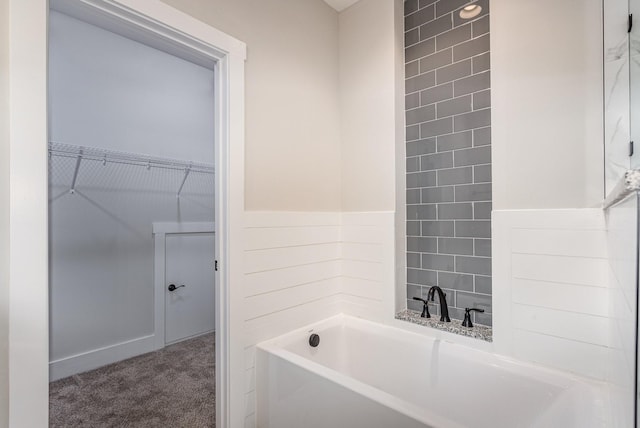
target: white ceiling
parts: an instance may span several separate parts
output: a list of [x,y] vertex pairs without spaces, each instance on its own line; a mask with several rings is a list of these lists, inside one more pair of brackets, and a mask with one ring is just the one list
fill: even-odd
[[339,12],[349,7],[355,3],[360,0],[323,0],[332,7]]

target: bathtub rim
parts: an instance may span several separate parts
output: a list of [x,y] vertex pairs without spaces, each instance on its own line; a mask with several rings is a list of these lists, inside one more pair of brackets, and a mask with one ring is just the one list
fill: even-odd
[[[283,340],[292,341],[293,337],[305,333],[312,333],[321,327],[326,328],[345,324],[363,327],[369,330],[375,329],[384,332],[397,331],[404,335],[411,336],[415,339],[442,343],[455,349],[459,348],[467,355],[472,355],[480,358],[480,360],[490,364],[492,359],[504,364],[523,368],[527,371],[542,373],[549,377],[559,377],[575,383],[582,383],[595,388],[607,387],[607,382],[587,377],[574,373],[554,368],[533,362],[522,360],[493,351],[492,347],[480,347],[470,346],[457,340],[457,335],[451,333],[441,336],[439,330],[417,326],[419,331],[398,327],[396,323],[387,324],[356,317],[348,314],[340,313],[292,330],[283,334],[256,344],[256,348],[269,349],[283,348]],[[477,339],[467,338],[471,341],[477,342]],[[289,353],[296,355],[293,351],[284,350]],[[453,339],[447,336],[456,336]]]

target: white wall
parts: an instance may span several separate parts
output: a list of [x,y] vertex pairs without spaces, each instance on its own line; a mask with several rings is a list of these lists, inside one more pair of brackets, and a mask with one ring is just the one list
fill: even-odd
[[526,0],[494,0],[491,4],[491,66],[493,145],[492,153],[493,191],[493,209],[554,208],[576,208],[596,206],[604,197],[603,178],[602,25],[602,4],[600,0],[541,1],[533,2]]
[[[75,159],[54,157],[50,160],[50,354],[52,379],[95,367],[95,357],[109,347],[110,357],[97,359],[103,364],[153,349],[154,319],[153,256],[152,222],[213,221],[214,176],[191,173],[178,200],[175,195],[183,179],[184,172],[109,163],[105,166],[95,161],[82,161],[77,177],[75,194],[69,193],[76,163]],[[213,72],[204,68],[56,12],[51,12],[50,75],[51,140],[61,142],[159,156],[213,163]]]
[[341,209],[338,80],[338,14],[321,0],[242,0],[162,0],[167,3],[246,43],[248,47],[246,66],[246,184],[245,204],[247,210],[334,211]]
[[599,209],[570,209],[566,210],[516,210],[493,211],[493,218],[494,320],[493,326],[495,349],[499,353],[601,380],[607,380],[612,345],[610,331],[612,319],[609,310],[610,291],[608,276],[607,234],[603,211]]
[[50,26],[49,75],[50,79],[50,138],[56,142],[153,155],[163,157],[212,163],[214,150],[213,71],[57,12],[50,11]]
[[345,271],[343,288],[346,302],[344,310],[348,313],[374,320],[388,322],[393,319],[396,304],[404,307],[406,300],[406,287],[400,286],[406,280],[405,261],[405,201],[404,80],[404,12],[403,1],[374,0],[361,0],[339,14],[340,103],[342,151],[342,191],[343,235],[354,242],[343,242],[345,252],[343,259]]
[[494,343],[496,352],[607,382],[611,396],[607,398],[614,427],[633,426],[636,323],[637,197],[632,197],[606,212],[599,209],[536,210],[499,210],[493,212],[494,268]]
[[389,211],[394,209],[396,178],[395,164],[397,128],[402,129],[402,123],[396,128],[396,79],[403,80],[403,75],[396,75],[396,49],[402,50],[402,45],[396,46],[395,2],[386,0],[361,0],[339,14],[339,44],[340,106],[342,153],[342,210],[347,211]]
[[395,247],[394,242],[394,212],[344,212],[341,217],[341,239],[342,287],[343,311],[348,314],[379,322],[388,323],[392,321],[395,315],[394,264]]
[[[602,210],[598,208],[604,196],[602,2],[597,0],[554,2],[548,0],[534,3],[521,0],[494,0],[491,5],[492,132],[493,214],[492,220],[493,264],[494,345],[496,352],[601,380],[609,379],[610,361],[614,348],[610,329],[613,323],[609,308],[610,294],[608,270],[607,227]],[[550,27],[554,31],[539,31]]]
[[255,345],[262,341],[341,312],[341,275],[342,271],[341,254],[341,218],[339,213],[247,212],[245,216],[243,299],[243,335],[245,358],[244,386],[246,427],[255,427]]
[[8,202],[9,194],[9,50],[9,17],[8,2],[0,2],[0,428],[8,427],[9,373],[8,347],[9,321],[9,206]]
[[608,261],[608,277],[610,288],[610,297],[609,310],[612,321],[610,325],[611,349],[607,380],[612,383],[612,415],[616,426],[633,426],[634,404],[636,344],[637,284],[637,248],[638,232],[637,228],[638,208],[638,196],[633,196],[610,209],[606,213]]

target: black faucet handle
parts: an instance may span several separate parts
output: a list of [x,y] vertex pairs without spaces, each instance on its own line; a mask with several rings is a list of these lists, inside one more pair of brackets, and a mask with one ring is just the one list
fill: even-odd
[[429,318],[431,317],[429,312],[428,305],[428,300],[423,299],[419,297],[413,297],[413,300],[420,301],[423,303],[423,309],[421,315],[422,318]]
[[471,311],[481,312],[481,313],[485,312],[484,309],[474,308],[465,308],[465,312],[464,319],[462,323],[462,326],[471,328],[473,325],[471,321],[470,314]]

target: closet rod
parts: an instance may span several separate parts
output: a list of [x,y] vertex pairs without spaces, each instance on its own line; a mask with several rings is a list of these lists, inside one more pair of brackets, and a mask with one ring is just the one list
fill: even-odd
[[82,160],[96,161],[106,165],[106,163],[124,164],[129,165],[146,167],[147,169],[154,168],[185,171],[192,173],[214,174],[214,167],[209,164],[155,157],[146,155],[93,148],[84,146],[79,146],[54,142],[49,142],[49,152],[50,156],[76,159],[78,164]]

